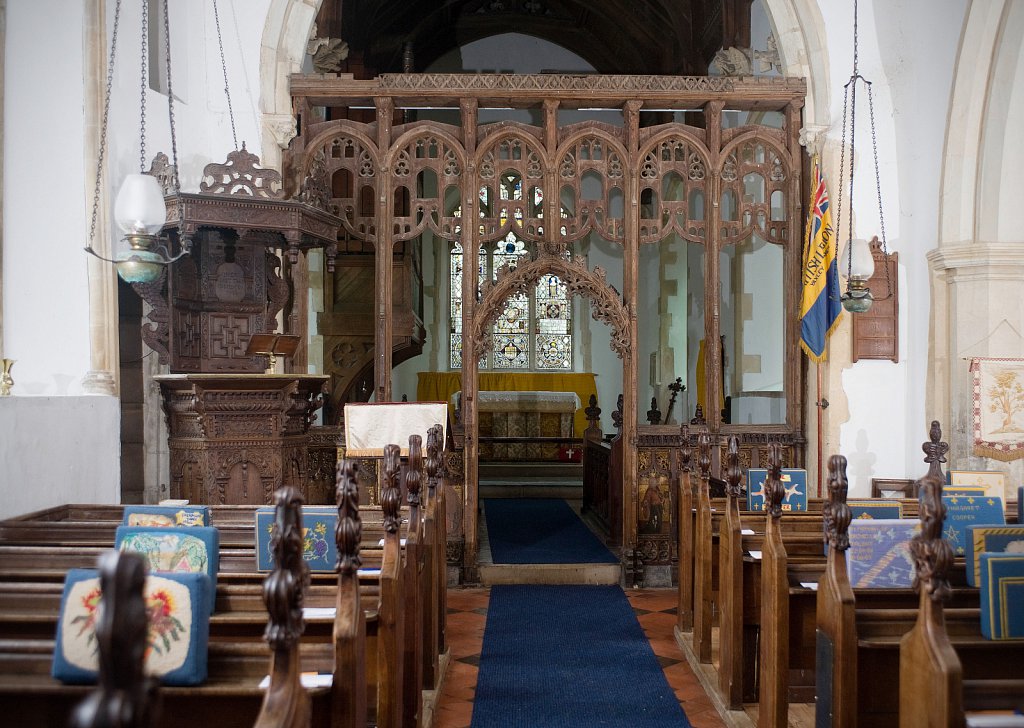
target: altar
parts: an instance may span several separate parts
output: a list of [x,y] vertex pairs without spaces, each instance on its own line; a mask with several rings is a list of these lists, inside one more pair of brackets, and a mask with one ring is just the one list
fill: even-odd
[[[563,437],[570,438],[574,436],[574,418],[581,405],[579,396],[573,392],[539,391],[479,391],[477,401],[481,460],[558,460],[564,448],[558,443],[502,443],[485,441],[487,437],[517,438],[550,437]],[[461,392],[455,392],[451,402],[457,411],[461,406]]]

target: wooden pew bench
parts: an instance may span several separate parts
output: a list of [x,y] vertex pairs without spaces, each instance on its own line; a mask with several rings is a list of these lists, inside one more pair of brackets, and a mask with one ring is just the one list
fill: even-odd
[[[833,498],[832,512],[840,515],[831,522],[828,563],[818,588],[819,696],[819,721],[839,728],[852,725],[899,726],[901,695],[917,690],[900,675],[900,643],[913,630],[922,610],[922,597],[913,589],[851,589],[847,574],[846,553],[849,543],[846,534],[850,519],[846,503],[845,459],[834,456],[835,463],[830,462],[830,492]],[[949,565],[943,575],[948,595],[945,623],[950,645],[962,662],[964,678],[983,682],[1024,676],[1024,641],[1015,643],[986,640],[980,630],[979,590],[967,585],[964,559],[953,559],[950,551]],[[936,529],[933,512],[923,508],[923,530]],[[940,492],[941,480],[928,476],[920,481],[933,480],[937,485],[930,489]],[[941,537],[941,517],[938,518],[938,542],[947,546]]]
[[[121,521],[121,508],[113,507],[90,508],[100,520],[85,524],[55,509],[42,518],[24,519],[14,527],[0,523],[0,558],[3,565],[0,587],[0,671],[6,678],[13,671],[22,674],[19,690],[32,689],[36,695],[81,694],[80,690],[61,686],[48,677],[64,576],[67,568],[93,566],[97,554],[113,543],[114,532]],[[444,672],[438,666],[439,632],[443,634],[444,611],[439,605],[416,601],[409,621],[403,613],[410,591],[443,597],[445,586],[444,554],[443,501],[433,494],[426,500],[414,534],[401,533],[418,552],[414,560],[407,557],[406,548],[396,549],[392,561],[394,573],[415,585],[406,589],[401,578],[388,581],[379,574],[360,573],[358,591],[367,606],[362,607],[367,676],[364,701],[377,709],[378,671],[390,671],[393,682],[382,722],[392,725],[414,725],[422,721],[421,688],[437,689]],[[212,519],[226,537],[221,544],[221,569],[218,575],[217,612],[211,620],[208,684],[184,691],[201,703],[215,699],[248,705],[249,711],[235,706],[223,711],[225,716],[248,716],[234,724],[226,717],[224,725],[251,724],[252,710],[264,693],[257,684],[267,673],[267,650],[262,638],[267,616],[263,604],[262,583],[266,574],[255,571],[253,508],[241,507],[217,508]],[[310,618],[299,648],[303,671],[329,672],[333,669],[335,619]],[[360,508],[367,521],[364,530],[363,569],[384,566],[386,552],[378,544],[384,534],[381,508]],[[332,574],[314,574],[305,602],[306,607],[334,607],[337,603],[337,577]],[[418,667],[404,694],[398,686],[407,659]],[[58,710],[54,705],[75,703],[41,697],[31,710]],[[415,647],[398,632],[407,620]],[[435,447],[431,492],[437,484],[437,455]],[[412,704],[413,722],[403,719],[405,704]],[[323,703],[323,690],[310,693]],[[173,690],[167,694],[176,700],[179,692]],[[401,528],[410,528],[408,516]],[[0,690],[0,704],[7,700]]]

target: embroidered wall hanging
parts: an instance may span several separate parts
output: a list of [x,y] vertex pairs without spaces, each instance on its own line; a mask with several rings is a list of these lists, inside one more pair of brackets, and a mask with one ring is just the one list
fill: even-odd
[[975,455],[1006,461],[1011,461],[1024,457],[1024,359],[975,358],[971,360],[970,369],[973,376],[973,451]]

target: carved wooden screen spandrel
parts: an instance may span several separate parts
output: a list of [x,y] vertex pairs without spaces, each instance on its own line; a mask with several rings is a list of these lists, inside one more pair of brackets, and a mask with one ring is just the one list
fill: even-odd
[[707,225],[706,212],[709,195],[710,153],[703,140],[704,130],[674,124],[674,128],[663,131],[651,140],[645,141],[639,156],[641,163],[638,171],[641,207],[640,222],[640,243],[656,243],[672,233],[694,243],[705,243],[707,239]]
[[[607,240],[622,243],[624,239],[624,219],[623,215],[628,155],[623,145],[621,128],[595,124],[583,126],[583,130],[573,127],[564,129],[558,152],[557,177],[561,202],[567,207],[561,222],[560,238],[567,244],[583,239],[590,231],[596,231]],[[584,193],[584,184],[591,183],[599,191]]]

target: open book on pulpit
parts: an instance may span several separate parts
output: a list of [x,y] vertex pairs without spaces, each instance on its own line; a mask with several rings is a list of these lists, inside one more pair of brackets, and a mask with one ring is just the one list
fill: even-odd
[[400,445],[402,457],[407,456],[409,437],[414,434],[420,435],[425,445],[429,429],[439,423],[443,428],[442,441],[446,443],[448,432],[448,405],[444,402],[401,402],[397,403],[351,403],[344,406],[344,420],[346,451],[346,457],[381,457],[386,444]]

